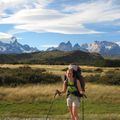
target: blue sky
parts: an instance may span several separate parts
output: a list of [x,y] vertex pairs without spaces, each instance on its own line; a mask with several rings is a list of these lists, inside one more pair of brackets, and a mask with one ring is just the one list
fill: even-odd
[[118,0],[0,0],[0,41],[9,42],[11,37],[16,36],[19,42],[23,44],[28,44],[33,47],[36,47],[41,50],[45,50],[47,48],[52,46],[56,46],[60,43],[69,41],[73,44],[77,43],[81,44],[86,43],[91,43],[97,40],[98,41],[103,41],[103,40],[115,42],[120,43],[120,1]]

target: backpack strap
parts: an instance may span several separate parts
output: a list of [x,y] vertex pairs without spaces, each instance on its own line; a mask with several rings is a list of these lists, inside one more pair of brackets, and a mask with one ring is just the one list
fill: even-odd
[[66,75],[64,75],[64,81],[66,82],[66,86],[68,86],[68,80]]
[[[83,97],[83,95],[79,93],[79,91],[77,85],[77,80],[79,80],[80,83],[80,81],[81,80],[77,79],[76,78],[74,82],[76,87],[77,88],[79,97]],[[81,83],[80,84],[81,86]]]
[[77,79],[74,79],[74,84],[77,89],[78,89],[77,86]]

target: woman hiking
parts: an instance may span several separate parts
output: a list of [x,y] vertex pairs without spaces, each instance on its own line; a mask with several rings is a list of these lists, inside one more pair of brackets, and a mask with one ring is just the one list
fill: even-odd
[[67,104],[69,111],[71,115],[71,119],[74,120],[79,120],[78,112],[78,108],[80,105],[80,95],[83,95],[84,93],[84,92],[81,87],[80,80],[79,80],[75,77],[75,73],[73,67],[70,65],[69,64],[68,70],[66,72],[66,77],[63,83],[63,87],[62,91],[59,91],[58,89],[59,94],[58,92],[59,95],[63,94],[67,92]]

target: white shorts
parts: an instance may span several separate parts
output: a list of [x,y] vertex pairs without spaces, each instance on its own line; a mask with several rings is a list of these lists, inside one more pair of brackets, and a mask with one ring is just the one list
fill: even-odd
[[67,97],[67,106],[74,106],[79,107],[80,105],[80,98],[76,96],[70,95]]

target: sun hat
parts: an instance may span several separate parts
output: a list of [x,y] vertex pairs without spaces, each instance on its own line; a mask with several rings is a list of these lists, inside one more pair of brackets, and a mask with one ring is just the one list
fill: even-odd
[[70,64],[68,67],[68,69],[72,69],[76,71],[77,71],[78,68],[77,65],[73,64]]

